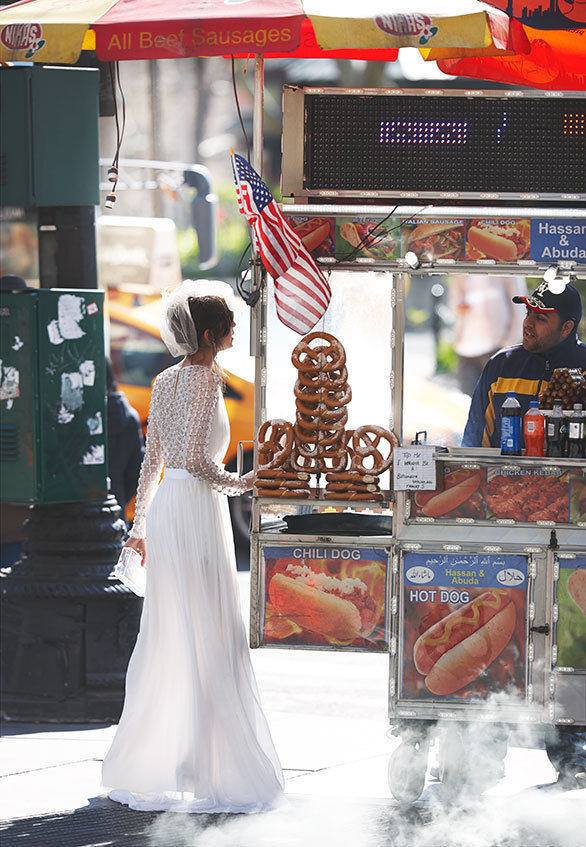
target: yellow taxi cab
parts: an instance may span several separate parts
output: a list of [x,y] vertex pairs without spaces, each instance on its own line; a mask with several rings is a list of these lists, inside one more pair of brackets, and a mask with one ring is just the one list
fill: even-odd
[[[138,298],[109,291],[106,307],[110,354],[113,372],[119,388],[126,396],[129,402],[137,411],[144,429],[147,422],[152,384],[157,374],[180,360],[171,356],[160,337],[158,326],[162,302],[161,297],[143,297]],[[224,396],[230,424],[230,441],[224,461],[228,470],[236,471],[238,444],[244,442],[243,472],[252,468],[252,444],[254,428],[254,386],[251,381],[224,368],[225,378]],[[229,499],[235,538],[238,544],[248,544],[248,526],[250,510],[250,495]],[[134,505],[133,501],[127,508],[127,518],[132,519]]]

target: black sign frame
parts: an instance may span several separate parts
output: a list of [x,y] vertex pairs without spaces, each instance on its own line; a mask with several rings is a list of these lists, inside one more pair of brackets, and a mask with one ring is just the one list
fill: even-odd
[[459,198],[586,201],[586,95],[579,92],[490,91],[308,88],[285,89],[283,140],[283,196]]

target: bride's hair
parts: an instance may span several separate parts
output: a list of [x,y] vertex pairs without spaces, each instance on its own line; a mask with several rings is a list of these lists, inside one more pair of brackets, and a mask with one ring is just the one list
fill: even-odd
[[232,303],[232,290],[227,283],[217,280],[185,280],[182,284],[174,289],[168,289],[163,292],[163,308],[160,323],[161,338],[173,357],[194,355],[201,347],[211,346],[214,361],[211,368],[224,380],[224,373],[215,360],[222,339],[230,332],[233,321],[233,312],[228,303]]
[[196,329],[199,349],[207,344],[204,334],[207,330],[210,345],[213,351],[214,359],[218,351],[220,342],[231,330],[234,316],[224,299],[218,296],[209,295],[200,297],[189,297],[188,301],[190,314]]

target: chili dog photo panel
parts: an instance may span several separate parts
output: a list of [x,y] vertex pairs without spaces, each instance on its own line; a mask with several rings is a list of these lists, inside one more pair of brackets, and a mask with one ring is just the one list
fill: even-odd
[[375,547],[313,546],[308,543],[291,546],[263,546],[264,574],[264,616],[262,625],[263,643],[284,646],[330,647],[386,651],[388,647],[388,626],[386,605],[389,549]]
[[526,689],[526,662],[527,556],[451,553],[404,553],[402,583],[403,627],[402,697],[410,699],[448,699],[452,701],[485,701],[493,697],[512,697],[516,702],[524,698]]

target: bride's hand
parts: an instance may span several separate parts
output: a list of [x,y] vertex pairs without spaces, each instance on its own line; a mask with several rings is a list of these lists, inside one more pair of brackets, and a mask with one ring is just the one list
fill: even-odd
[[130,537],[124,545],[124,547],[128,547],[135,550],[141,557],[141,562],[142,566],[146,566],[146,542],[144,538],[134,538]]
[[254,470],[252,470],[244,474],[242,478],[246,481],[246,491],[251,490],[253,487],[254,478],[255,474]]

